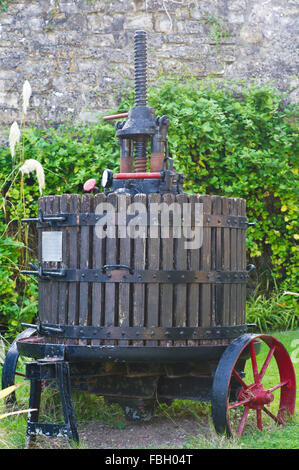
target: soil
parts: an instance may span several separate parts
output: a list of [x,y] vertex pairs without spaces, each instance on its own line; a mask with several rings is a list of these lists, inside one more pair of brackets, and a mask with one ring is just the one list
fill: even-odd
[[[190,416],[182,418],[154,417],[150,421],[146,422],[128,422],[123,429],[114,428],[108,425],[97,422],[91,422],[87,424],[78,425],[78,430],[80,438],[80,447],[88,449],[139,449],[150,448],[154,449],[173,448],[182,448],[195,436],[208,430],[208,417],[201,417],[200,421],[197,417]],[[43,438],[39,438],[39,443],[38,447],[55,449],[56,448],[67,448],[68,445],[65,439]]]

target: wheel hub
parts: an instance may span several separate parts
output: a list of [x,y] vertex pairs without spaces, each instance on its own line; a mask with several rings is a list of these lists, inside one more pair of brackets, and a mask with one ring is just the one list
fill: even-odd
[[262,409],[266,405],[270,404],[274,400],[274,396],[271,392],[264,389],[263,385],[260,383],[258,384],[254,384],[246,389],[241,389],[238,396],[239,400],[249,400],[247,406],[252,409]]

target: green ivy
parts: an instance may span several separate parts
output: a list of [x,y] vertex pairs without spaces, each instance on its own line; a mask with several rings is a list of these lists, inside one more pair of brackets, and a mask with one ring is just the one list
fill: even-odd
[[[271,87],[259,87],[253,83],[244,85],[231,83],[221,88],[213,81],[191,81],[187,83],[164,79],[149,90],[149,102],[158,115],[168,115],[171,122],[169,130],[169,149],[176,168],[185,174],[185,189],[188,193],[211,194],[245,198],[247,202],[247,213],[249,220],[256,222],[256,227],[247,229],[248,262],[256,264],[261,294],[270,293],[273,284],[268,280],[273,278],[281,293],[284,289],[296,292],[298,288],[298,251],[296,244],[298,237],[298,141],[295,107],[285,103],[284,97]],[[20,218],[36,216],[39,193],[35,175],[24,180],[25,213],[21,199],[20,178],[14,172],[15,182],[11,175],[12,161],[8,147],[1,147],[0,152],[0,204],[4,209],[0,214],[0,305],[1,327],[16,330],[20,322],[30,322],[36,312],[36,282],[18,274],[26,266],[27,260],[35,258],[36,233],[30,229],[28,240],[21,236]],[[103,169],[108,167],[115,171],[119,171],[119,152],[114,125],[101,121],[91,125],[84,124],[75,126],[68,124],[46,129],[29,128],[25,131],[24,150],[25,159],[33,158],[41,162],[45,170],[46,184],[44,195],[82,192],[84,182],[91,177],[99,179]],[[133,104],[133,91],[121,99],[119,108],[110,112],[127,111]],[[25,246],[15,245],[17,241]]]

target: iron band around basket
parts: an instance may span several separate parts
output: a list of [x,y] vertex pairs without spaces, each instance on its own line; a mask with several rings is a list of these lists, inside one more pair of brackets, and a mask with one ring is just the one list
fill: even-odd
[[218,284],[246,283],[248,279],[248,271],[173,271],[145,270],[134,270],[127,266],[121,266],[113,265],[111,266],[105,266],[100,269],[71,269],[51,270],[23,271],[24,274],[35,275],[44,281],[77,282],[106,283],[146,283],[183,284],[187,283]]
[[38,332],[42,335],[56,336],[71,339],[89,339],[112,340],[191,340],[230,339],[235,338],[247,332],[247,326],[243,325],[230,327],[225,327],[221,326],[217,327],[153,327],[101,327],[73,325],[62,325],[44,323],[40,323],[37,327]]
[[[44,214],[40,213],[38,218],[22,219],[23,222],[36,222],[38,228],[46,228],[50,226],[59,227],[84,226],[94,226],[105,216],[107,225],[121,225],[125,226],[132,221],[137,218],[136,226],[178,226],[183,227],[187,222],[183,219],[177,221],[175,217],[167,223],[159,222],[157,217],[152,217],[150,213],[132,214],[127,214],[116,212],[106,212],[102,214],[93,213],[70,213]],[[234,216],[211,214],[203,214],[203,217],[199,219],[194,219],[194,217],[188,222],[191,227],[196,226],[215,228],[225,228],[244,229],[253,224],[248,222],[246,217],[242,216]]]

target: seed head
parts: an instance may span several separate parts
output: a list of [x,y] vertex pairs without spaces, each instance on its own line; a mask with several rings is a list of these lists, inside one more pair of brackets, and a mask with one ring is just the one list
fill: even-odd
[[36,173],[37,179],[38,181],[40,194],[42,194],[42,190],[45,186],[45,182],[44,171],[42,166],[41,163],[34,159],[27,159],[20,169],[21,173],[24,174],[29,174],[35,171]]
[[16,145],[19,141],[21,136],[19,127],[16,121],[12,124],[12,125],[10,129],[9,140],[9,144],[12,157],[13,158],[15,154],[15,147]]

